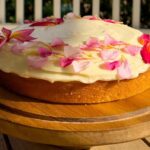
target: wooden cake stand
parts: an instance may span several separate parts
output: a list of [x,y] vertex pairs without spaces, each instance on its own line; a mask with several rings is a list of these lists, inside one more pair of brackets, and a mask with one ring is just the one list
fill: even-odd
[[150,135],[150,89],[141,94],[135,96],[128,99],[106,103],[86,105],[82,105],[56,104],[48,103],[25,97],[14,94],[0,87],[0,132],[20,138],[29,141],[60,146],[78,147],[89,146],[93,146],[105,144],[109,144],[123,142],[145,137]]

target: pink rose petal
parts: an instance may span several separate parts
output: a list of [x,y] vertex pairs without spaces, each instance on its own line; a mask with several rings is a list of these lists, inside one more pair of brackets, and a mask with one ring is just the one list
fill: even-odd
[[30,24],[34,22],[31,20],[26,20],[28,19],[24,20],[24,24]]
[[150,64],[150,42],[147,42],[143,47],[141,50],[141,55],[144,62]]
[[102,44],[102,43],[99,39],[95,37],[92,37],[87,41],[86,42],[83,46],[82,44],[80,48],[84,50],[89,49],[89,50],[95,48],[99,48]]
[[47,57],[31,56],[30,55],[27,59],[28,66],[30,66],[32,68],[36,69],[40,69],[46,64],[48,60]]
[[48,48],[40,47],[38,50],[39,53],[41,57],[47,57],[51,55],[52,55],[52,50],[51,52]]
[[15,54],[21,54],[24,49],[28,47],[23,43],[17,42],[16,43],[16,44],[11,47],[11,52]]
[[64,53],[65,57],[70,57],[74,58],[79,56],[81,53],[81,51],[78,47],[66,46],[64,48]]
[[114,20],[108,19],[103,19],[104,22],[113,23],[117,23],[119,22]]
[[7,39],[8,41],[10,37],[10,36],[12,32],[12,31],[6,28],[2,28],[2,33],[4,34]]
[[131,69],[130,68],[127,60],[123,60],[121,63],[121,64],[117,69],[117,77],[120,79],[130,79],[131,77]]
[[99,17],[95,16],[83,16],[83,19],[94,20],[101,20]]
[[12,33],[10,37],[11,39],[15,39],[21,42],[26,42],[31,41],[37,38],[32,37],[31,34],[34,30],[35,29],[25,29],[23,30],[19,30]]
[[116,59],[119,55],[119,51],[109,50],[104,50],[100,51],[100,57],[103,58],[101,59],[105,61],[108,60],[112,60]]
[[30,26],[32,27],[36,26],[34,27],[39,26],[53,26],[57,25],[61,23],[63,23],[64,20],[61,18],[57,18],[47,17],[45,18],[41,19],[43,20],[36,21],[31,23]]
[[104,44],[107,45],[116,45],[125,44],[121,41],[118,41],[116,40],[108,34],[105,34]]
[[122,50],[125,52],[133,56],[134,56],[140,52],[141,48],[141,47],[130,45],[126,47]]
[[66,67],[70,65],[71,65],[74,60],[73,58],[64,58],[66,57],[60,59],[60,66],[62,67]]
[[57,25],[53,22],[47,21],[36,21],[38,22],[34,22],[29,26],[33,27],[36,26],[34,27],[39,26],[53,26]]
[[69,14],[68,12],[65,16],[65,19],[74,19],[78,17],[73,13],[71,11]]
[[54,38],[51,43],[51,46],[55,47],[58,46],[64,46],[65,45],[64,41],[60,38]]
[[73,61],[72,64],[73,68],[75,72],[80,72],[84,70],[88,67],[89,67],[90,63],[89,61]]
[[[0,35],[0,48],[3,47],[4,44],[10,40],[11,32],[12,34],[11,30],[4,28],[2,28],[1,32],[3,33],[1,34]],[[3,34],[3,35],[2,36],[2,34]]]
[[148,34],[142,34],[138,39],[139,43],[143,45],[147,43],[148,42],[150,42],[150,35]]
[[113,70],[117,69],[120,65],[121,64],[120,61],[114,61],[112,62],[107,62],[103,64],[100,66],[102,69],[109,70]]
[[0,39],[0,48],[2,48],[7,41],[7,38],[5,38],[1,36]]

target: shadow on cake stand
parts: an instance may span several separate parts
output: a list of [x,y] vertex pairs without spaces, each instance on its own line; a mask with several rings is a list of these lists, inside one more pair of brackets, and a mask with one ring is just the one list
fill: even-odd
[[54,104],[41,101],[17,95],[6,90],[7,89],[0,88],[0,132],[25,140],[38,143],[54,145],[56,146],[70,148],[72,149],[77,147],[82,148],[93,146],[109,144],[125,142],[145,137],[150,135],[150,89],[144,92],[128,99],[111,102],[107,103],[82,105],[58,104]]

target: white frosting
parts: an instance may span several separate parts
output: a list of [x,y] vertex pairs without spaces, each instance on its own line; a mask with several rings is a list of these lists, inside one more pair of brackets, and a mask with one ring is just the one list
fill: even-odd
[[[102,69],[99,67],[104,61],[98,57],[97,52],[89,52],[95,58],[91,60],[91,65],[84,70],[78,73],[73,72],[71,66],[63,69],[56,63],[57,59],[53,56],[49,57],[49,61],[43,68],[38,70],[36,69],[29,68],[26,60],[27,56],[26,54],[18,55],[13,54],[10,50],[10,44],[6,44],[0,51],[0,69],[5,72],[18,74],[20,76],[27,78],[31,77],[34,78],[43,79],[51,82],[60,81],[64,82],[75,81],[79,81],[85,83],[92,83],[98,80],[106,81],[117,80],[116,76],[117,72],[116,70],[111,71]],[[59,37],[67,43],[74,46],[78,46],[82,44],[91,37],[96,37],[100,39],[100,40],[104,40],[104,34],[107,33],[116,39],[133,45],[142,46],[138,43],[137,39],[142,33],[139,31],[125,25],[108,23],[102,21],[96,20],[90,21],[92,20],[80,19],[68,19],[62,24],[50,27],[31,27],[35,29],[31,36],[38,38],[36,40],[50,43],[54,37]],[[120,51],[120,55],[118,59],[123,55],[127,59],[131,69],[132,77],[130,78],[136,78],[139,74],[144,72],[149,69],[149,65],[143,62],[140,54],[135,55],[137,56],[132,56],[129,54]],[[29,28],[29,25],[23,25],[13,30],[14,31]]]

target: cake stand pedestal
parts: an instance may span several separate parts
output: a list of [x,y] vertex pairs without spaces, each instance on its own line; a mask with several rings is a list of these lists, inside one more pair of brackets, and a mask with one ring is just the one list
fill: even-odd
[[109,144],[116,143],[125,142],[145,137],[150,135],[150,89],[144,92],[128,99],[122,100],[106,103],[86,105],[55,104],[45,102],[17,95],[2,88],[0,88],[0,132],[25,140],[40,143],[60,146],[63,147],[87,147],[99,145]]

